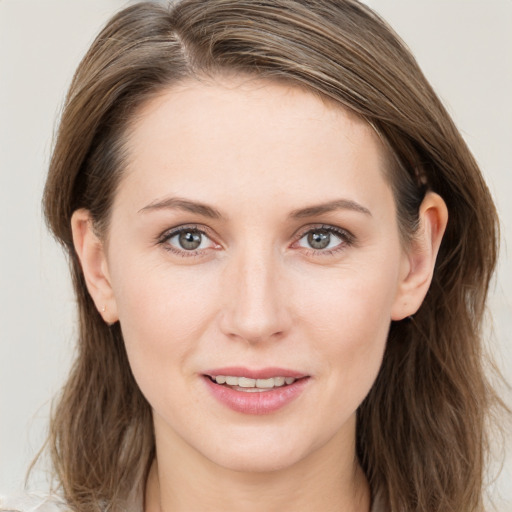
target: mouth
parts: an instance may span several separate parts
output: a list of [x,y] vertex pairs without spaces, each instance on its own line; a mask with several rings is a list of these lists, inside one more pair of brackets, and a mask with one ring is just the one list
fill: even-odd
[[204,382],[214,398],[223,405],[239,413],[255,415],[263,415],[273,413],[293,402],[301,396],[305,389],[310,387],[311,376],[302,374],[288,370],[276,368],[270,368],[254,371],[243,368],[225,368],[207,372],[203,376]]
[[298,380],[304,379],[308,377],[297,378],[293,377],[278,376],[267,378],[253,378],[228,375],[206,375],[212,382],[218,385],[232,389],[232,390],[251,393],[266,392],[279,388],[284,388],[291,385]]

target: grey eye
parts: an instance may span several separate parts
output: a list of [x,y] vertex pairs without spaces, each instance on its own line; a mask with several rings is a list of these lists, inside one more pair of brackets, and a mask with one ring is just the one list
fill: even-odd
[[333,250],[346,244],[349,242],[343,233],[339,232],[334,228],[326,228],[319,227],[310,230],[302,236],[298,242],[299,246],[307,249],[311,249],[319,251],[322,251],[326,249]]
[[328,247],[330,243],[331,239],[331,233],[325,230],[316,230],[308,233],[307,237],[307,241],[310,247],[314,249],[324,249]]
[[179,245],[182,249],[189,250],[193,250],[197,249],[201,246],[202,240],[202,233],[195,231],[183,231],[177,236]]
[[170,246],[174,251],[183,255],[195,255],[195,251],[203,251],[215,248],[216,246],[215,242],[201,229],[193,227],[184,227],[182,228],[178,228],[173,232],[164,236],[161,243]]

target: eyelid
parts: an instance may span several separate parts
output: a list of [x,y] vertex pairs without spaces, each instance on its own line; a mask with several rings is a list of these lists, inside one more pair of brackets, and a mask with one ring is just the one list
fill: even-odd
[[[212,230],[206,226],[197,224],[183,224],[166,230],[156,238],[156,244],[162,245],[168,251],[179,255],[188,257],[201,255],[208,249],[221,247],[219,243],[215,241],[215,236]],[[181,249],[166,242],[185,231],[195,231],[208,238],[214,247],[203,249],[189,250]]]
[[207,227],[202,225],[196,224],[182,224],[165,230],[161,234],[156,237],[156,242],[161,242],[165,241],[174,236],[182,232],[187,230],[196,231],[207,236],[209,238],[211,238],[211,230]]
[[351,232],[346,229],[328,224],[314,224],[302,228],[296,233],[292,247],[296,245],[304,236],[313,231],[324,230],[336,236],[342,240],[336,247],[329,249],[319,249],[299,247],[311,254],[326,255],[332,254],[347,247],[355,244],[356,240],[355,236]]

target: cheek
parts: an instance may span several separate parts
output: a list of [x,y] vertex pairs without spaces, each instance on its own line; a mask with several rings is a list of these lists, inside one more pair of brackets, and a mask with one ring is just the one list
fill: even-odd
[[387,332],[391,317],[391,310],[397,290],[397,270],[381,267],[372,268],[369,266],[364,269],[343,268],[333,271],[322,276],[315,276],[315,282],[303,281],[302,287],[297,290],[297,296],[302,298],[300,308],[303,312],[308,312],[303,316],[309,321],[311,328],[318,329],[319,334],[323,332],[343,340],[349,344],[364,345],[376,338],[370,334]]
[[302,317],[302,324],[307,333],[307,339],[312,340],[316,351],[328,367],[327,374],[331,376],[329,384],[334,394],[338,391],[345,401],[349,396],[353,407],[357,408],[373,384],[380,368],[390,326],[393,301],[397,288],[397,270],[389,265],[377,266],[376,268],[366,267],[366,271],[347,268],[340,269],[336,275],[326,276],[324,280],[316,282],[315,286],[307,286],[299,294],[308,299],[302,304],[301,309],[308,312]]
[[139,264],[135,258],[132,262],[126,257],[123,262],[114,265],[117,273],[111,276],[124,340],[133,373],[143,391],[149,386],[167,386],[171,375],[176,376],[181,373],[189,354],[193,352],[211,320],[212,312],[212,296],[204,291],[211,288],[205,276],[190,279],[190,273],[174,269],[171,271],[160,264],[152,266],[147,261]]

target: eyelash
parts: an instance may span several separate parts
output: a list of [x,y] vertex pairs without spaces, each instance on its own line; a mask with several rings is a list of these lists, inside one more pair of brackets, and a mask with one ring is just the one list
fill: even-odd
[[[320,255],[321,256],[327,256],[335,254],[355,244],[355,238],[353,234],[346,230],[331,225],[319,224],[310,226],[303,230],[296,236],[292,246],[298,244],[302,238],[312,232],[319,231],[324,231],[339,238],[341,242],[331,249],[320,250],[311,248],[301,247],[308,256]],[[202,256],[205,249],[187,250],[180,250],[168,243],[170,239],[182,233],[192,231],[205,236],[212,241],[212,237],[204,226],[194,225],[184,225],[164,232],[158,237],[156,242],[160,245],[167,251],[182,257],[195,257]]]
[[212,241],[212,237],[209,233],[209,230],[202,226],[194,225],[184,225],[179,227],[168,230],[158,237],[157,242],[160,245],[167,251],[182,257],[194,257],[201,256],[204,249],[194,250],[186,251],[188,250],[181,250],[168,243],[170,239],[185,232],[193,231],[205,236]]
[[326,249],[322,250],[310,248],[302,247],[303,250],[305,250],[307,255],[312,256],[330,256],[346,249],[346,248],[354,245],[356,241],[354,235],[347,230],[330,225],[318,224],[319,225],[308,226],[306,229],[302,230],[293,245],[298,244],[300,240],[310,233],[317,231],[325,231],[335,236],[340,239],[340,243],[331,249]]

